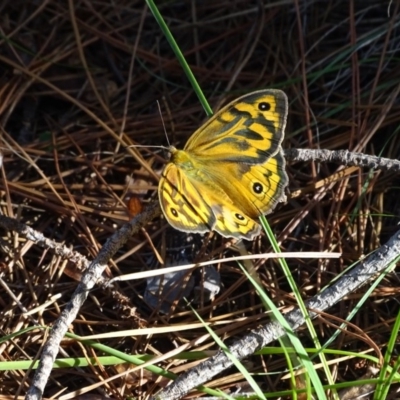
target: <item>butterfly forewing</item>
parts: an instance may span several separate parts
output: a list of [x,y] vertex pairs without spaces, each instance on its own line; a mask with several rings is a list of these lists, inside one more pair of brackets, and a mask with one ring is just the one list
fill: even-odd
[[205,232],[212,230],[216,221],[212,214],[210,205],[204,202],[196,184],[194,185],[176,165],[169,163],[165,169],[159,184],[159,198],[162,210],[168,221],[175,228],[183,231],[198,232],[198,233]]
[[286,95],[282,91],[269,89],[251,93],[237,99],[226,106],[217,113],[191,136],[184,149],[194,157],[205,160],[241,162],[252,164],[262,163],[277,152],[283,140],[288,108]]

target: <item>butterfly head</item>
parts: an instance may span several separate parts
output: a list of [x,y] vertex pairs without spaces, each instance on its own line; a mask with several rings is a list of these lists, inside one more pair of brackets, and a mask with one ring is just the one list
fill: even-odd
[[179,150],[172,146],[170,146],[169,150],[171,154],[170,162],[182,170],[186,171],[187,172],[192,171],[196,168],[196,164],[194,159],[193,158],[187,151],[183,150]]

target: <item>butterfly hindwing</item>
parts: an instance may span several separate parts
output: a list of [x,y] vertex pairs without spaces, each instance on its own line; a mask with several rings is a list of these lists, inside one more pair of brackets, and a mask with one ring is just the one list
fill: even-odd
[[[203,232],[214,230],[226,237],[234,237],[251,239],[260,233],[260,226],[251,218],[244,214],[218,186],[213,187],[212,183],[206,183],[199,181],[194,181],[189,177],[183,174],[172,163],[164,172],[160,182],[160,187],[162,191],[160,195],[160,201],[163,212],[170,224],[178,230],[202,233]],[[190,192],[190,196],[185,195]]]
[[[269,213],[280,202],[285,201],[285,197],[284,190],[288,182],[288,178],[285,169],[285,161],[281,150],[262,164],[224,163],[223,169],[215,164],[208,164],[205,168],[205,173],[209,175],[211,180],[216,183],[225,193],[234,193],[235,202],[245,214],[255,219],[259,216]],[[230,178],[229,180],[225,179],[227,174]]]

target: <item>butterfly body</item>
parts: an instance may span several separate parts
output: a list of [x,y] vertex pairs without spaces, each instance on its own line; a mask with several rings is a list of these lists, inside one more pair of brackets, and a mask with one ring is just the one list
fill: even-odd
[[270,212],[277,203],[284,200],[284,189],[288,181],[281,146],[287,114],[287,97],[282,91],[267,89],[243,96],[224,107],[192,135],[182,151],[170,146],[171,158],[162,175],[159,186],[159,195],[161,207],[169,223],[179,230],[194,232],[203,232],[214,230],[227,237],[251,239],[260,233],[260,226],[255,220],[261,215]]

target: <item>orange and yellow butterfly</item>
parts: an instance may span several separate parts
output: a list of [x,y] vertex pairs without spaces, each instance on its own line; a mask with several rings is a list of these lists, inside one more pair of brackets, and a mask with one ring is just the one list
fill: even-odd
[[213,230],[226,237],[252,239],[260,233],[261,227],[256,221],[259,216],[271,212],[277,203],[286,200],[284,190],[288,182],[281,145],[283,140],[288,108],[287,96],[280,90],[266,89],[247,94],[233,101],[219,111],[190,137],[183,150],[178,150],[172,145],[169,149],[171,157],[162,174],[158,189],[161,208],[168,222],[178,230],[190,232],[205,232]]

